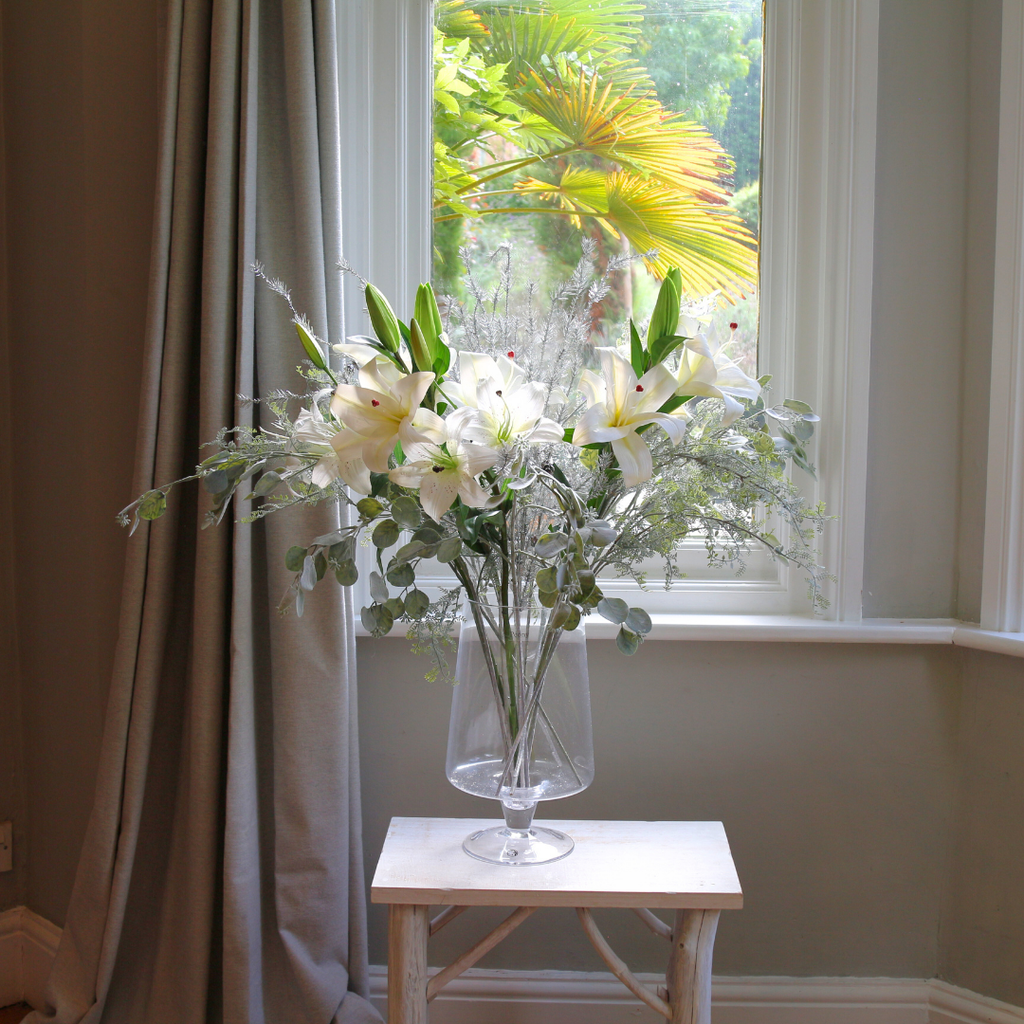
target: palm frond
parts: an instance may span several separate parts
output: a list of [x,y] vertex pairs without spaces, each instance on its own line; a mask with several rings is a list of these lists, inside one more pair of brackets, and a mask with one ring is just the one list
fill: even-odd
[[582,72],[574,77],[542,76],[532,71],[516,99],[535,115],[542,117],[580,152],[586,152],[624,166],[641,175],[648,175],[709,202],[725,203],[730,196],[724,180],[731,170],[732,160],[704,127],[669,114],[651,95],[615,91],[611,83],[601,84],[597,76]]
[[636,252],[658,251],[656,256],[645,260],[652,271],[661,278],[673,266],[680,266],[685,286],[692,297],[720,290],[734,299],[756,286],[758,268],[756,241],[741,220],[731,210],[699,200],[662,183],[624,171],[607,174],[594,170],[569,168],[556,185],[531,178],[517,184],[517,191],[551,200],[578,224],[590,218],[614,235],[626,237]]

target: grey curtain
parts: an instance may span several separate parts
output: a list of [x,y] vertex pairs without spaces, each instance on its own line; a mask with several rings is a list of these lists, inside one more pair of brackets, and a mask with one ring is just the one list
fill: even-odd
[[[331,528],[339,511],[283,512],[252,525],[230,523],[203,531],[204,496],[186,487],[173,495],[165,518],[141,530],[129,544],[120,635],[96,796],[66,926],[48,987],[49,1010],[28,1019],[111,1024],[322,1024],[381,1020],[368,1003],[358,787],[354,643],[343,589],[323,585],[309,598],[303,620],[275,612],[290,577],[282,563],[285,550]],[[292,285],[294,301],[322,336],[341,338],[339,124],[334,0],[170,0],[151,288],[136,479],[139,492],[189,472],[219,428],[260,415],[235,397],[300,384],[293,370],[302,355],[280,298],[257,285],[248,269],[257,256]]]

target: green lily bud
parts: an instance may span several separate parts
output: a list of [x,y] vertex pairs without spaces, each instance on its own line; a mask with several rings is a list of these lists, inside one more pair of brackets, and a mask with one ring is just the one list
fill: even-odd
[[432,358],[430,349],[417,319],[413,318],[410,322],[410,331],[409,344],[415,369],[422,371],[430,371],[432,366]]
[[296,320],[294,322],[298,335],[306,354],[315,367],[321,370],[325,370],[327,366],[322,350],[316,341],[306,329],[302,323]]
[[674,275],[670,272],[662,283],[651,319],[647,336],[647,346],[649,351],[653,342],[662,337],[674,335],[678,324],[681,295],[681,290]]
[[368,311],[374,331],[379,341],[391,352],[398,352],[401,339],[400,331],[397,319],[392,308],[385,297],[376,287],[368,283],[365,289],[365,297]]
[[431,285],[427,283],[419,284],[415,301],[414,314],[433,353],[435,349],[435,343],[442,332],[443,326],[438,306]]

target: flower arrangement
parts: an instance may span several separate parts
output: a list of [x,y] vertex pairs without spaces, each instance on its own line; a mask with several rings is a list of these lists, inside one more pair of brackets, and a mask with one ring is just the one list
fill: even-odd
[[[805,447],[817,418],[807,405],[791,399],[770,408],[764,400],[769,378],[751,379],[729,356],[729,342],[709,328],[711,303],[683,305],[684,284],[677,268],[666,275],[648,325],[628,324],[628,335],[618,347],[593,347],[589,309],[606,294],[608,275],[623,268],[614,259],[604,275],[595,274],[591,248],[543,313],[515,305],[511,249],[497,252],[498,284],[486,290],[469,274],[467,303],[444,302],[444,316],[428,283],[418,287],[412,320],[404,324],[372,283],[364,288],[373,333],[332,345],[342,366],[331,369],[327,345],[293,307],[286,287],[253,269],[287,300],[307,361],[299,370],[308,385],[303,393],[277,392],[265,400],[275,421],[266,427],[225,429],[215,440],[216,451],[183,480],[201,479],[213,497],[208,522],[219,522],[237,493],[257,502],[249,520],[298,504],[340,502],[355,506],[351,524],[290,549],[286,561],[295,578],[282,604],[301,615],[306,595],[330,574],[344,587],[357,582],[356,545],[365,536],[377,554],[361,623],[376,637],[405,622],[419,647],[433,652],[445,672],[443,649],[462,591],[480,617],[489,600],[499,609],[541,606],[552,642],[594,612],[618,624],[617,647],[632,655],[652,626],[643,608],[601,593],[606,575],[628,576],[645,585],[644,564],[658,556],[666,565],[666,588],[680,575],[675,563],[676,546],[687,536],[702,536],[711,559],[741,565],[745,549],[756,543],[807,571],[811,602],[823,604],[812,538],[824,522],[823,510],[808,507],[787,474],[790,461],[812,473]],[[160,517],[171,484],[147,492],[119,514],[125,525]],[[416,586],[418,571],[436,561],[450,567],[456,585],[434,598]],[[515,684],[495,666],[495,692],[508,710]]]

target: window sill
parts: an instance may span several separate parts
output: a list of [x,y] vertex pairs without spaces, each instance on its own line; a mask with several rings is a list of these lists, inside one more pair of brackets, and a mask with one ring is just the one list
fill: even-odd
[[[947,644],[1024,658],[1024,634],[984,630],[979,625],[952,619],[865,619],[859,622],[838,622],[802,616],[712,615],[653,615],[654,626],[648,640],[730,641],[745,642],[915,644]],[[613,640],[619,627],[596,616],[587,621],[588,639]],[[357,620],[354,627],[357,638],[369,635]],[[403,631],[395,630],[388,638],[406,639]]]

